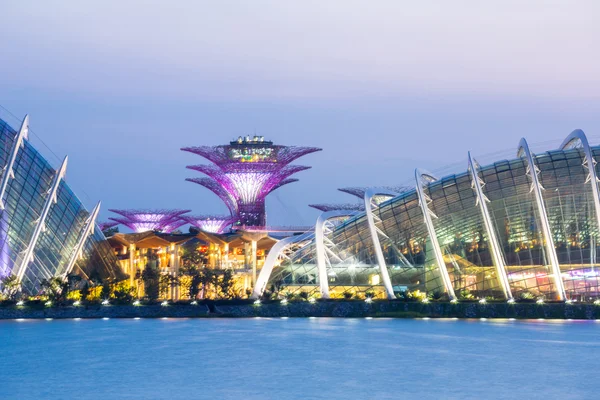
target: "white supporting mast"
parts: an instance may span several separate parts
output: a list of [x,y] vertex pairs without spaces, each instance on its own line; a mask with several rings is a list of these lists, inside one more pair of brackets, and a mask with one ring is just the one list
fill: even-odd
[[324,230],[326,223],[332,219],[337,218],[350,217],[358,213],[357,212],[342,210],[334,210],[321,213],[316,222],[315,229],[315,245],[319,278],[320,292],[322,298],[330,298],[327,270],[325,243],[325,234]]
[[[588,175],[586,178],[586,183],[590,183],[592,190],[597,228],[600,233],[600,191],[598,187],[599,180],[596,171],[596,166],[597,162],[595,160],[585,133],[582,130],[578,129],[572,132],[563,142],[560,148],[562,150],[572,148],[576,148],[577,144],[581,144],[585,156],[583,165],[588,171]],[[594,253],[595,251],[595,245],[594,247]]]
[[425,194],[424,189],[424,183],[430,183],[438,180],[432,174],[416,168],[415,172],[416,188],[417,194],[424,218],[425,223],[433,249],[435,258],[446,290],[451,301],[457,299],[447,269],[442,252],[433,223],[432,217],[439,218],[429,209],[429,205],[432,201],[430,197]]
[[517,157],[524,158],[527,165],[527,173],[531,180],[531,192],[533,192],[541,222],[542,232],[544,239],[547,256],[550,261],[557,293],[559,300],[563,301],[566,300],[566,294],[561,274],[560,267],[551,231],[546,209],[541,191],[543,188],[540,183],[538,175],[540,171],[535,162],[531,153],[526,139],[522,138],[519,144],[517,153]]
[[100,210],[101,202],[98,202],[86,221],[84,227],[79,236],[78,241],[73,251],[69,260],[66,268],[62,276],[63,279],[67,277],[72,271],[75,264],[78,258],[81,257],[83,248],[87,239],[90,235],[94,233],[96,219]]
[[485,228],[488,238],[492,257],[505,298],[509,301],[513,299],[507,274],[503,255],[502,254],[500,244],[498,240],[491,216],[486,204],[490,201],[483,192],[483,187],[486,183],[479,177],[478,170],[478,165],[469,152],[468,155],[468,168],[471,177],[472,187],[476,195],[476,206],[478,205],[481,212]]
[[24,146],[24,140],[28,139],[29,123],[29,116],[26,115],[23,120],[19,131],[14,138],[7,165],[4,167],[0,187],[0,210],[4,210],[5,207],[4,198],[7,188],[9,180],[15,178],[14,169],[14,165],[19,149]]
[[[45,229],[45,221],[53,204],[57,203],[57,194],[60,182],[64,178],[66,171],[68,157],[65,157],[59,169],[55,175],[39,219],[38,219],[33,233],[19,265],[18,266],[16,275],[19,282],[21,282],[26,271],[30,263],[34,258],[34,250],[40,235]],[[46,277],[51,279],[51,276]]]
[[304,234],[296,236],[291,236],[278,241],[270,250],[266,258],[262,269],[261,269],[259,274],[251,296],[252,299],[259,299],[262,295],[265,289],[276,262],[279,257],[288,247],[294,243],[308,238],[306,237],[313,234],[311,231]]
[[364,198],[365,212],[374,249],[378,265],[388,299],[396,299],[395,295],[381,246],[378,234],[378,230],[375,224],[373,209],[373,198],[377,195],[382,195],[390,198],[397,197],[397,193],[384,188],[370,188],[365,191]]

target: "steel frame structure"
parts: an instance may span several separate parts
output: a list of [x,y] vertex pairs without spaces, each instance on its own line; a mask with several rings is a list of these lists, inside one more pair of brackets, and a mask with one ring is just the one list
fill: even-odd
[[[41,233],[45,231],[45,222],[52,206],[57,203],[57,193],[61,180],[64,179],[66,172],[68,158],[66,155],[60,167],[56,172],[39,218],[37,221],[35,228],[17,270],[16,276],[18,281],[21,282],[30,263],[34,261],[34,252]],[[46,279],[52,278],[52,274],[47,273]]]
[[282,239],[275,244],[270,250],[266,258],[263,266],[258,276],[252,292],[251,298],[258,299],[262,296],[277,261],[287,248],[294,244],[314,238],[314,232],[307,232],[301,235],[292,236]]
[[332,219],[346,219],[358,214],[354,211],[336,210],[323,212],[316,221],[314,234],[315,240],[315,246],[319,279],[320,290],[322,298],[330,298],[327,269],[327,265],[331,266],[331,263],[328,258],[327,254],[328,252],[333,256],[337,256],[328,249],[328,245],[334,245],[326,236],[331,230],[329,225]]
[[535,162],[533,155],[530,150],[526,139],[522,138],[518,146],[517,155],[518,158],[523,158],[527,166],[526,173],[531,181],[531,191],[534,195],[535,201],[540,217],[542,230],[547,256],[549,258],[557,293],[558,298],[561,302],[567,299],[566,293],[563,282],[559,263],[547,213],[542,193],[543,188],[539,181],[539,175],[540,171]]
[[384,234],[381,230],[378,229],[375,223],[375,217],[373,211],[380,205],[374,201],[374,196],[382,196],[386,198],[393,198],[399,194],[386,188],[368,188],[364,194],[364,204],[367,221],[376,257],[377,262],[388,299],[396,299],[395,295],[379,239],[379,233]]
[[421,208],[425,223],[433,249],[437,265],[440,272],[445,289],[451,301],[455,301],[457,300],[451,280],[444,260],[443,255],[432,219],[432,217],[437,219],[438,217],[430,210],[429,205],[432,201],[430,197],[425,192],[424,187],[430,183],[438,180],[434,175],[424,170],[416,169],[415,171],[416,191]]
[[476,196],[476,206],[479,206],[483,221],[485,230],[488,237],[491,250],[492,257],[504,296],[508,300],[513,300],[513,296],[511,290],[503,255],[502,256],[501,247],[497,237],[493,222],[486,204],[490,201],[484,194],[483,189],[485,182],[479,176],[478,170],[479,166],[468,151],[468,169],[471,179],[471,184]]

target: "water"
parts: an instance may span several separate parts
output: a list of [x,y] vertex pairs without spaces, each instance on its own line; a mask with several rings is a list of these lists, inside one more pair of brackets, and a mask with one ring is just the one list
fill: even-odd
[[583,399],[598,398],[596,381],[600,351],[600,324],[593,321],[491,321],[359,319],[262,319],[97,320],[11,321],[0,322],[0,399],[279,399],[515,399],[538,399],[542,398]]

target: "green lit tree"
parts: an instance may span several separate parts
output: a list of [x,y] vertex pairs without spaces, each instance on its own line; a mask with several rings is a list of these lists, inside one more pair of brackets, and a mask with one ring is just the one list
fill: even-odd
[[20,285],[18,280],[16,276],[11,274],[7,276],[0,280],[1,292],[3,297],[8,300],[13,301],[17,300],[20,292]]

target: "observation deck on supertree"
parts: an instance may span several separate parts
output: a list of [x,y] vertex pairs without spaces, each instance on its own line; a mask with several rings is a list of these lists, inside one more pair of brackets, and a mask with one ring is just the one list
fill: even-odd
[[182,218],[183,214],[190,212],[190,210],[168,210],[164,209],[156,210],[122,210],[110,209],[109,211],[118,214],[123,217],[109,218],[111,220],[124,225],[131,229],[136,233],[150,231],[160,231],[166,233],[170,233],[188,222]]
[[323,149],[313,147],[302,147],[275,145],[270,141],[265,141],[263,137],[256,136],[252,138],[248,136],[244,138],[240,136],[236,141],[232,141],[229,145],[189,147],[180,149],[206,158],[213,165],[193,165],[186,168],[200,172],[208,176],[203,178],[189,178],[185,180],[204,186],[213,192],[226,204],[232,215],[236,217],[235,226],[244,227],[266,226],[265,199],[268,194],[282,186],[297,181],[290,175],[311,168],[307,166],[289,165],[295,160],[306,155]]
[[228,226],[232,225],[235,221],[235,217],[231,216],[221,215],[220,216],[214,215],[192,216],[185,215],[181,217],[188,223],[201,230],[205,232],[211,233],[215,233],[219,234],[225,232]]

